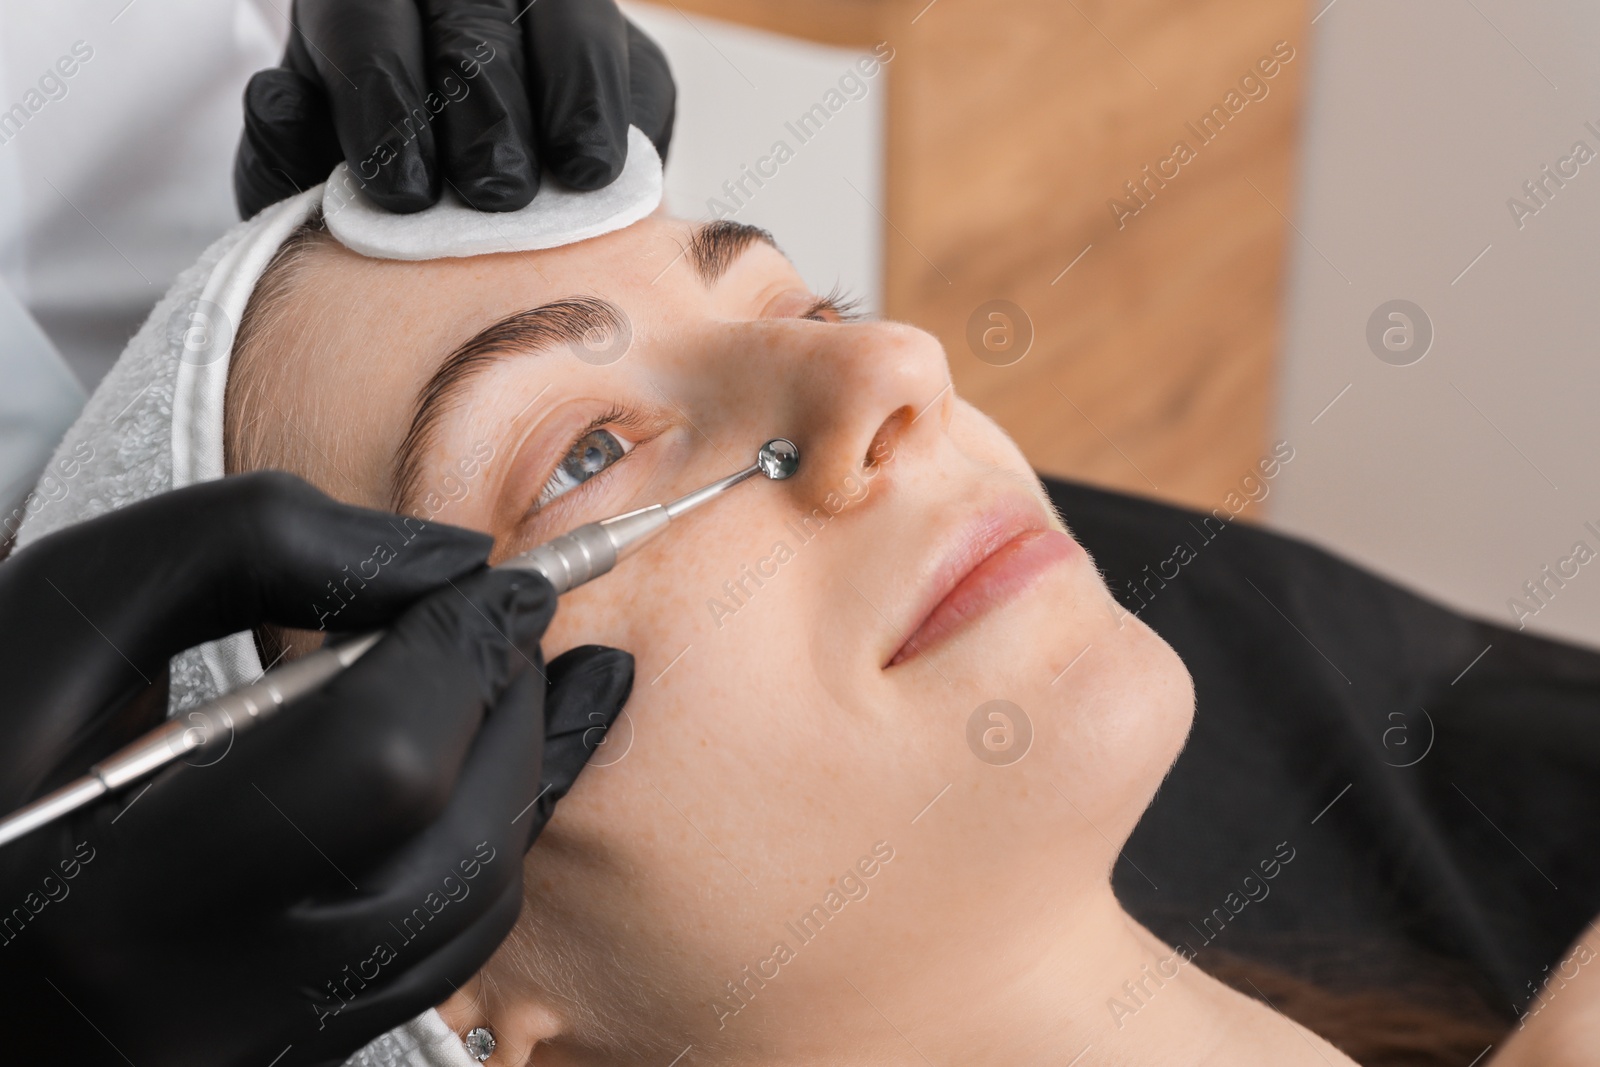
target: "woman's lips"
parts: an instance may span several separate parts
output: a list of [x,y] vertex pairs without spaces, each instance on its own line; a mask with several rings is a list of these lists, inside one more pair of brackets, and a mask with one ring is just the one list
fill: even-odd
[[923,613],[920,622],[886,666],[897,666],[940,644],[974,618],[1022,593],[1054,566],[1084,554],[1073,538],[1045,524],[1043,517],[1013,510],[986,519],[949,557],[929,589],[939,598]]

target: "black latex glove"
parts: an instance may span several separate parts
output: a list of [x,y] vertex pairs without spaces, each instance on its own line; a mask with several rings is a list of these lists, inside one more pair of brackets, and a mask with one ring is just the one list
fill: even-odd
[[235,162],[235,197],[243,217],[325,179],[342,158],[376,204],[395,212],[416,212],[436,202],[446,181],[472,206],[487,211],[515,210],[529,203],[539,188],[541,162],[574,189],[596,189],[614,181],[625,163],[627,126],[638,125],[665,159],[673,125],[675,86],[661,49],[626,19],[611,0],[294,0],[290,40],[281,66],[256,73],[245,91],[245,127]]
[[482,534],[339,505],[291,476],[267,473],[224,479],[152,499],[40,540],[0,565],[0,809],[7,811],[85,771],[91,762],[164,719],[164,687],[150,688],[177,650],[263,622],[313,628],[328,599],[327,584],[389,544],[396,553],[337,615],[341,628],[391,627],[381,643],[329,685],[238,737],[217,737],[153,778],[0,848],[0,1029],[6,1062],[228,1067],[335,1063],[373,1037],[445,999],[486,961],[512,927],[521,903],[524,855],[619,710],[632,684],[632,657],[615,649],[587,646],[544,666],[538,644],[556,607],[552,589],[540,576],[482,569],[491,541]]

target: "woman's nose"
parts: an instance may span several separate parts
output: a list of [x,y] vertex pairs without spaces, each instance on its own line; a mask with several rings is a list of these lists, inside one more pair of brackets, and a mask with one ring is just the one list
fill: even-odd
[[786,361],[780,405],[785,423],[792,425],[805,458],[794,488],[810,494],[825,493],[896,453],[936,439],[943,431],[953,401],[947,361],[940,343],[928,333],[900,323],[865,323],[796,330],[792,357]]

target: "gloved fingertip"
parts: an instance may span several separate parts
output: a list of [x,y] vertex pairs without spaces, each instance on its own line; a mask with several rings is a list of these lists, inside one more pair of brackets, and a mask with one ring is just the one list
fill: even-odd
[[629,46],[630,95],[630,122],[647,135],[663,162],[667,160],[674,124],[677,92],[668,61],[658,44],[630,21],[627,26]]
[[633,655],[625,650],[605,645],[589,644],[573,647],[552,662],[549,673],[552,684],[591,684],[604,680],[611,688],[631,686],[636,662]]
[[515,211],[527,206],[535,197],[539,188],[539,177],[535,172],[531,177],[524,175],[488,175],[461,180],[453,184],[455,189],[468,206],[475,210],[489,212],[504,212]]
[[247,82],[244,95],[244,107],[247,120],[279,126],[302,122],[326,106],[315,86],[294,71],[281,68],[269,68],[257,72]]
[[380,185],[369,183],[364,190],[371,200],[381,208],[394,214],[412,214],[433,206],[439,200],[440,192],[422,177]]
[[439,536],[450,549],[460,551],[465,555],[471,555],[485,562],[494,545],[494,537],[486,532],[445,524],[438,526]]
[[538,642],[542,639],[556,608],[557,598],[554,588],[542,574],[530,571],[495,571],[503,577],[506,591],[503,604],[508,636],[526,651],[537,651]]
[[258,162],[258,155],[249,144],[242,140],[236,151],[233,179],[235,203],[240,219],[249,219],[271,204],[291,194],[291,190],[282,189],[280,183],[271,180],[276,176],[271,170]]
[[[597,726],[608,728],[617,718],[631,693],[635,672],[635,658],[624,650],[602,645],[584,645],[571,649],[548,664],[546,674],[550,681],[551,693],[547,714],[546,739],[591,730]],[[585,734],[586,748],[591,751],[599,742],[598,736]]]
[[569,187],[582,191],[592,191],[609,185],[621,174],[625,160],[622,154],[608,151],[601,155],[594,154],[590,151],[580,151],[552,161],[552,171]]
[[[412,533],[410,543],[435,557],[454,561],[459,560],[463,568],[485,563],[494,545],[494,537],[485,532],[438,522],[427,522]],[[403,523],[407,520],[396,520]]]
[[664,166],[667,161],[675,122],[675,111],[669,107],[663,119],[654,125],[654,130],[645,130]]
[[255,73],[247,84],[244,95],[244,124],[235,158],[234,181],[236,202],[242,218],[249,218],[268,205],[320,182],[341,156],[327,110],[327,101],[320,88],[293,70],[272,68]]
[[441,194],[441,180],[435,160],[431,131],[426,130],[395,147],[391,140],[383,142],[364,160],[351,162],[352,170],[361,177],[363,190],[380,208],[398,214],[410,214],[426,209],[438,201]]

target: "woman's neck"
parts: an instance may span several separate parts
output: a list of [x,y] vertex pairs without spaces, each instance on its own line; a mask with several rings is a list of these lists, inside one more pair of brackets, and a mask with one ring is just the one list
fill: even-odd
[[929,1062],[1014,1067],[1221,1067],[1355,1067],[1355,1063],[1324,1040],[1265,1005],[1235,991],[1207,975],[1128,916],[1108,889],[1090,906],[1076,905],[1064,929],[1048,931],[1033,922],[1018,924],[1013,937],[976,944],[929,931],[927,948],[933,956],[910,968],[893,968],[894,983],[875,979],[870,968],[854,977],[837,1001],[810,1015],[833,1036],[836,1052],[821,1054],[811,1041],[794,1056],[773,1054],[772,1040],[782,1031],[765,1029],[769,1043],[759,1056],[729,1060],[750,1067],[786,1067],[823,1062],[872,1064],[877,1067],[928,1067]]
[[[898,945],[855,943],[810,973],[772,982],[739,1020],[735,1032],[708,1032],[691,1039],[695,1063],[738,1067],[812,1067],[819,1062],[880,1067],[925,1067],[946,1062],[978,1067],[1354,1067],[1354,1062],[1314,1033],[1207,975],[1127,915],[1107,887],[1085,899],[1079,894],[1067,914],[1022,916],[998,902],[970,921],[900,939]],[[457,1032],[487,1023],[506,1047],[506,1063],[521,1063],[536,1043],[547,1040],[528,1061],[535,1065],[602,1064],[611,1057],[565,1035],[558,1016],[505,997],[486,1013],[481,1000],[465,989],[440,1010]],[[662,1030],[682,1032],[664,1019]]]

